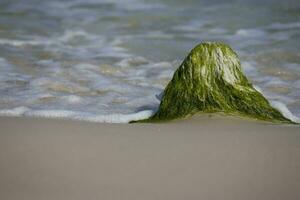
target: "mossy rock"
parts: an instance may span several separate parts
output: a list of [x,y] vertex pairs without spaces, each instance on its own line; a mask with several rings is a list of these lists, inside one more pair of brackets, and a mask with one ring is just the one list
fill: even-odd
[[156,122],[182,118],[199,112],[203,113],[214,113],[219,112],[262,120],[274,122],[293,123],[292,121],[284,117],[277,109],[273,108],[262,94],[256,90],[243,73],[241,69],[241,65],[237,55],[229,46],[223,43],[213,42],[208,42],[197,45],[184,60],[180,66],[175,72],[173,77],[165,89],[158,111],[151,118],[141,121],[146,122]]

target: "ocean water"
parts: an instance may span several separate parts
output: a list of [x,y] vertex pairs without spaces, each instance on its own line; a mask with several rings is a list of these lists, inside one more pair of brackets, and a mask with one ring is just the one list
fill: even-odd
[[11,116],[26,116],[64,118],[100,122],[125,122],[146,118],[152,115],[159,105],[159,96],[182,60],[195,45],[204,41],[223,41],[232,46],[241,59],[243,70],[249,78],[275,106],[283,111],[285,115],[297,121],[300,114],[300,0],[268,0],[264,1],[254,0],[233,0],[229,1],[215,0],[105,0],[0,0],[0,115]]

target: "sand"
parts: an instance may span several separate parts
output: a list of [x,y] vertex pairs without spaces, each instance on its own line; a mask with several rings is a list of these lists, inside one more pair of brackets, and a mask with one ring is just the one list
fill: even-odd
[[0,117],[0,200],[6,200],[155,200],[294,200],[300,200],[300,126],[290,125],[277,125],[231,118],[205,116],[164,124],[102,124],[61,120]]

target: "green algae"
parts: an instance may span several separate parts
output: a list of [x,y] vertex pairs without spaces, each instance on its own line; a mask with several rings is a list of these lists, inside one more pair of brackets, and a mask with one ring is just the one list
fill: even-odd
[[288,123],[293,123],[292,121],[284,117],[277,109],[273,108],[262,94],[256,90],[243,73],[241,69],[241,65],[237,55],[229,46],[223,43],[213,42],[208,42],[197,45],[184,60],[180,66],[175,72],[172,79],[165,89],[158,111],[150,118],[141,122],[157,122],[181,118],[198,113],[214,113],[221,112],[230,115],[234,115],[253,118],[266,121]]

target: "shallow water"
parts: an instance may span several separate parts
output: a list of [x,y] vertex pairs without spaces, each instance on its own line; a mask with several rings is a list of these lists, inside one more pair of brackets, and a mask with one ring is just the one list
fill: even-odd
[[135,0],[72,0],[64,1],[54,0],[50,1],[34,0],[1,0],[0,5],[0,114],[16,116],[59,117],[96,121],[115,122],[125,122],[150,116],[160,103],[156,96],[161,93],[175,70],[191,48],[201,41],[223,41],[231,45],[240,57],[244,71],[251,80],[271,101],[282,102],[273,105],[283,108],[285,104],[295,116],[300,116],[300,4],[299,0],[278,1],[263,1],[237,0],[233,1],[209,0],[202,1],[156,0],[149,1]]

